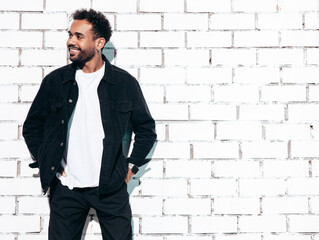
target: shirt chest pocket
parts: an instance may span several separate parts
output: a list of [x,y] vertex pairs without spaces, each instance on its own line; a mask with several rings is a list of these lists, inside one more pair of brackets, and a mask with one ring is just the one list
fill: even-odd
[[113,102],[111,105],[111,111],[112,117],[111,117],[114,121],[113,120],[113,124],[121,129],[123,133],[126,129],[131,118],[132,112],[132,103],[130,102]]

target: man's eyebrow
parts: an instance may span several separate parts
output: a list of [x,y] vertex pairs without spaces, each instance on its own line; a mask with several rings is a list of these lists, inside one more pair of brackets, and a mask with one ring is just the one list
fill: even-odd
[[[80,36],[78,35],[85,36],[85,34],[79,32],[75,32],[74,34],[76,35]],[[71,33],[70,30],[66,31],[70,34],[72,34],[74,33]]]

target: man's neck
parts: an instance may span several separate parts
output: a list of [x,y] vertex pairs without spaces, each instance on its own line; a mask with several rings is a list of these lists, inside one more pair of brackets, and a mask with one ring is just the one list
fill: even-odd
[[96,55],[94,58],[87,62],[82,66],[79,66],[84,73],[90,73],[95,72],[100,69],[103,65],[104,63],[101,55]]

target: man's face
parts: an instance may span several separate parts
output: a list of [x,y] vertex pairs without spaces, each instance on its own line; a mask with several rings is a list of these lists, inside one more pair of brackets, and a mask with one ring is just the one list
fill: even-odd
[[69,33],[69,37],[67,41],[67,45],[69,53],[70,59],[72,62],[84,64],[92,59],[96,54],[96,40],[93,39],[92,25],[88,22],[85,20],[74,20],[68,32]]

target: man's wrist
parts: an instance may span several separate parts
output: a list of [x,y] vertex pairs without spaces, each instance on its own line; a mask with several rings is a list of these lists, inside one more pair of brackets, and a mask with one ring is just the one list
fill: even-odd
[[139,168],[135,165],[133,163],[129,163],[129,167],[134,174],[136,174],[139,170]]

